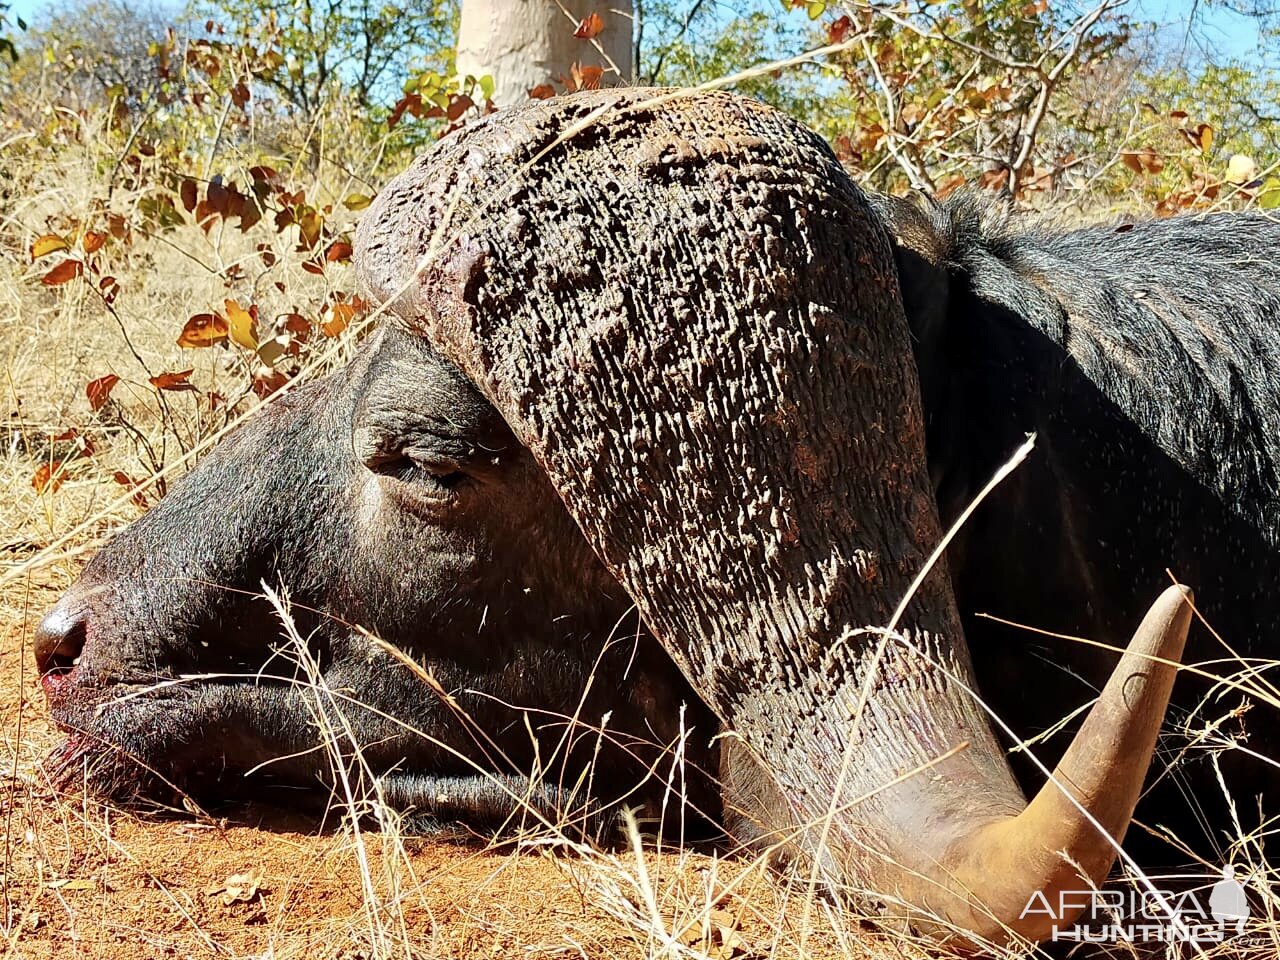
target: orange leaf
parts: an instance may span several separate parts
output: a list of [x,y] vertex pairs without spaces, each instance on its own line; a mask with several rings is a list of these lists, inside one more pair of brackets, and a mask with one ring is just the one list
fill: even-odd
[[571,67],[571,76],[575,90],[591,90],[598,89],[604,70],[599,66],[583,66],[575,62]]
[[92,456],[96,451],[96,446],[93,441],[92,437],[82,435],[74,428],[69,428],[61,432],[50,436],[50,440],[54,443],[63,442],[72,442],[80,454],[87,457]]
[[604,28],[604,21],[598,13],[593,12],[579,22],[573,34],[575,38],[587,40],[594,39]]
[[554,87],[549,84],[540,84],[529,90],[529,97],[532,99],[548,99],[553,98],[556,94]]
[[176,342],[180,347],[189,348],[207,347],[226,340],[229,334],[228,324],[221,316],[211,313],[194,315],[188,320]]
[[101,249],[105,242],[107,237],[105,233],[89,231],[85,233],[82,239],[82,244],[86,254],[91,254],[96,252]]
[[330,262],[348,261],[352,255],[352,245],[348,242],[339,240],[331,243],[326,252],[325,259]]
[[173,391],[194,391],[199,389],[194,385],[190,383],[188,379],[194,369],[190,369],[179,372],[168,372],[149,378],[149,383],[158,390]]
[[76,259],[66,259],[51,270],[42,278],[41,283],[47,286],[54,286],[63,284],[80,276],[83,271],[83,263]]
[[247,310],[241,307],[237,301],[232,299],[225,299],[224,304],[227,312],[228,330],[230,338],[238,344],[252,350],[258,349],[258,343],[254,328],[255,324],[254,307]]
[[330,319],[321,324],[321,332],[327,337],[336,337],[344,331],[357,311],[352,303],[338,302],[332,305]]
[[147,500],[143,492],[137,489],[143,485],[143,481],[135,481],[122,471],[115,471],[113,474],[113,479],[116,483],[129,489],[135,491],[131,499],[134,504],[142,508],[146,508],[148,504]]
[[48,463],[40,464],[31,480],[31,484],[38,494],[43,494],[48,491],[55,492],[60,488],[63,482],[65,473],[65,461],[58,460]]
[[39,237],[33,242],[30,249],[32,261],[51,253],[69,249],[69,245],[65,239],[60,236],[52,234],[47,234]]
[[86,387],[86,393],[91,409],[95,412],[100,410],[107,402],[114,387],[119,383],[120,379],[117,375],[109,374],[89,382]]

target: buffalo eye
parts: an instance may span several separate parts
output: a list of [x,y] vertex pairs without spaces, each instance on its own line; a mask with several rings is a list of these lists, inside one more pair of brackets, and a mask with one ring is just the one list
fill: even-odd
[[398,450],[379,450],[364,458],[364,466],[373,473],[406,483],[429,484],[448,490],[453,490],[467,480],[467,476],[455,460],[423,451],[402,448]]

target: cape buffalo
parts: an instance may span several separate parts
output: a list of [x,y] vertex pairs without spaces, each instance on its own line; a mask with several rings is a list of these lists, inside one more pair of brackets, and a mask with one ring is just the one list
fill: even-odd
[[[494,115],[447,138],[383,191],[360,225],[356,256],[368,290],[390,313],[351,366],[261,411],[152,511],[113,540],[41,626],[35,647],[52,713],[68,732],[63,765],[87,764],[99,789],[130,793],[170,784],[225,793],[258,766],[282,785],[328,780],[307,695],[280,663],[276,615],[258,596],[262,582],[286,586],[311,653],[332,688],[348,691],[352,725],[392,799],[427,819],[506,814],[519,798],[597,811],[645,776],[667,779],[670,747],[682,742],[695,804],[710,809],[715,722],[737,734],[724,779],[734,818],[813,862],[823,877],[987,939],[1046,936],[1042,920],[1018,916],[1030,892],[1103,879],[1139,796],[1191,614],[1180,589],[1162,594],[1122,659],[1073,644],[1049,649],[1079,680],[1040,663],[1026,635],[972,616],[983,611],[1120,644],[1172,569],[1245,645],[1260,642],[1252,585],[1273,563],[1274,407],[1267,389],[1280,269],[1236,247],[1271,250],[1280,232],[1261,217],[1193,219],[1053,235],[1020,232],[967,202],[926,209],[862,195],[820,139],[772,109],[724,94],[630,91],[561,98]],[[959,613],[964,612],[985,697],[1019,737],[1035,733],[1106,686],[1070,747],[1045,745],[1061,765],[1027,806],[978,701]],[[1036,454],[963,527],[944,564],[913,584],[949,521],[1031,429],[1040,433]],[[367,637],[366,629],[426,663],[432,687]]]

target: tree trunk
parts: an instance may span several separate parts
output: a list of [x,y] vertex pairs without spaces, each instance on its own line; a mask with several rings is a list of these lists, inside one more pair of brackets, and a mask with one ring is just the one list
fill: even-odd
[[[558,85],[562,78],[571,78],[573,65],[605,70],[598,84],[605,87],[629,84],[634,76],[632,36],[633,25],[631,0],[618,0],[603,6],[583,0],[564,0],[563,7],[555,0],[463,0],[457,43],[457,71],[477,77],[490,74],[495,82],[494,102],[499,106],[511,106],[528,101],[530,91],[541,85]],[[573,36],[579,23],[593,14],[599,17],[602,28],[591,40]]]

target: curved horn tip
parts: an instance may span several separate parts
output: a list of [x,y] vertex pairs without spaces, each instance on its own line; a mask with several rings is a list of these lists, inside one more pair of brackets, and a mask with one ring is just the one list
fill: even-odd
[[1085,882],[1101,884],[1111,867],[1138,800],[1172,688],[1192,618],[1192,590],[1179,584],[1166,588],[1147,611],[1103,691],[1049,780],[1017,817],[990,822],[953,847],[945,863],[954,899],[944,907],[943,916],[957,927],[972,931],[971,942],[1006,944],[1019,937],[1034,943],[1050,936],[1050,924],[1042,916],[1022,916],[1028,896],[1035,890],[1050,896]]

